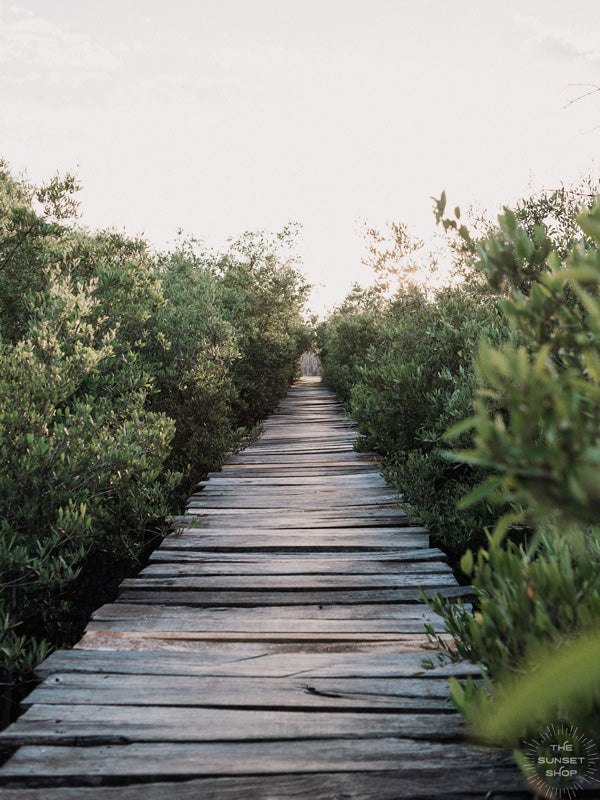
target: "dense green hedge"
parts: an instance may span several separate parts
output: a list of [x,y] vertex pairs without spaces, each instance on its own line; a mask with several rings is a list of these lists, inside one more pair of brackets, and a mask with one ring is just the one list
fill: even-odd
[[0,622],[0,679],[6,683],[29,669],[53,646],[74,640],[86,610],[102,600],[103,585],[136,563],[148,541],[163,530],[165,515],[175,512],[195,481],[220,464],[225,456],[276,404],[295,375],[308,338],[301,314],[308,290],[290,255],[295,231],[289,228],[277,236],[246,234],[225,253],[208,253],[190,241],[163,255],[154,257],[145,241],[110,231],[91,233],[73,224],[75,181],[67,176],[38,189],[11,175],[5,163],[0,165]]
[[388,299],[369,291],[362,294],[356,292],[320,326],[318,333],[324,380],[345,400],[350,413],[358,422],[359,446],[383,455],[384,475],[400,491],[414,518],[419,519],[430,528],[433,536],[456,560],[468,546],[484,542],[484,527],[494,524],[498,511],[489,504],[465,513],[456,511],[457,500],[482,479],[482,470],[449,462],[442,454],[448,445],[442,439],[447,428],[469,414],[475,381],[473,358],[481,335],[491,342],[501,341],[506,331],[495,297],[476,286],[442,289],[429,296],[416,287],[402,288]]
[[448,659],[467,658],[482,666],[484,686],[453,681],[452,696],[481,738],[514,747],[552,722],[571,723],[597,741],[600,719],[598,627],[600,623],[600,269],[600,205],[594,205],[598,184],[525,199],[475,238],[461,220],[459,208],[447,217],[445,194],[437,201],[436,216],[450,237],[463,282],[457,287],[430,294],[408,287],[387,298],[381,291],[357,291],[319,327],[324,379],[338,392],[357,421],[363,445],[384,455],[384,473],[393,481],[416,517],[422,519],[454,560],[469,545],[460,562],[466,579],[472,583],[477,600],[475,614],[459,602],[433,601],[455,639],[451,648],[431,634]]

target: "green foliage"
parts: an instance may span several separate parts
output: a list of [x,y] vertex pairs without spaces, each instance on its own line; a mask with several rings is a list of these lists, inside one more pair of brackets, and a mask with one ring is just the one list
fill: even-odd
[[497,695],[492,704],[487,696],[482,697],[479,712],[474,722],[482,739],[493,743],[499,741],[515,747],[531,727],[531,719],[563,719],[568,717],[572,720],[579,721],[578,728],[589,729],[595,718],[595,724],[592,733],[597,735],[600,704],[600,641],[596,631],[579,636],[576,640],[567,640],[553,648],[538,644],[528,655],[525,674],[505,679],[497,689]]
[[181,489],[187,491],[202,475],[218,467],[237,439],[238,427],[233,408],[236,392],[231,372],[232,366],[240,356],[234,328],[223,316],[218,304],[219,282],[203,255],[196,252],[192,242],[186,242],[172,252],[160,258],[158,267],[165,302],[156,311],[149,323],[150,337],[145,359],[152,367],[155,390],[150,400],[151,407],[170,416],[175,421],[175,436],[167,464],[184,475]]
[[[62,180],[58,175],[48,184],[38,189],[23,181],[15,179],[10,173],[6,162],[0,158],[0,316],[3,336],[11,335],[18,338],[24,333],[27,318],[25,305],[30,294],[44,289],[48,275],[45,269],[49,262],[47,250],[64,236],[68,230],[62,222],[75,214],[76,206],[73,196],[78,187],[73,176],[68,175]],[[39,213],[37,206],[41,206],[44,213]]]
[[53,646],[74,641],[86,609],[95,607],[105,594],[104,578],[116,579],[135,565],[148,542],[164,529],[164,516],[189,493],[190,485],[221,464],[225,456],[276,404],[295,375],[308,333],[300,315],[308,289],[289,252],[294,234],[291,228],[274,238],[263,234],[247,234],[224,255],[198,252],[193,242],[185,242],[172,252],[155,258],[144,241],[109,231],[91,233],[66,222],[75,211],[73,178],[58,178],[38,189],[11,176],[4,162],[0,166],[0,504],[0,679],[5,683],[34,666]]
[[232,244],[228,252],[215,262],[220,286],[218,302],[225,318],[233,327],[240,356],[232,365],[231,374],[236,390],[234,408],[238,424],[249,427],[270,412],[298,374],[300,356],[308,347],[310,338],[307,327],[300,318],[309,292],[309,286],[297,270],[293,247],[298,231],[297,226],[290,224],[273,237],[262,232],[245,234]]
[[[597,655],[597,627],[600,614],[600,555],[598,517],[600,497],[600,206],[591,207],[592,183],[589,192],[558,191],[522,200],[513,211],[505,209],[496,226],[487,223],[484,236],[472,236],[458,209],[446,217],[446,196],[436,201],[436,217],[453,240],[453,251],[465,280],[459,288],[443,290],[433,295],[405,286],[390,298],[382,291],[356,292],[318,330],[325,378],[346,402],[357,420],[363,446],[384,455],[384,473],[399,489],[414,518],[422,520],[453,556],[469,545],[460,562],[477,598],[475,615],[460,602],[432,601],[455,640],[452,649],[437,641],[446,658],[467,658],[483,666],[483,682],[452,683],[455,704],[487,739],[511,743],[556,719],[574,723],[594,737],[600,727],[600,699],[596,685],[585,677],[574,659],[579,655],[588,662]],[[369,254],[386,287],[394,252],[384,249],[381,237],[370,231]],[[566,687],[551,694],[551,676]],[[533,668],[543,681],[534,692]],[[449,440],[458,452],[447,453],[444,445]],[[582,198],[589,208],[577,211]],[[563,675],[568,667],[577,677]]]
[[[478,388],[471,418],[451,431],[456,436],[472,432],[472,448],[456,453],[456,461],[492,470],[492,476],[465,499],[465,506],[479,501],[508,503],[512,510],[501,518],[484,549],[475,557],[467,553],[462,566],[470,573],[479,601],[479,610],[473,617],[459,604],[452,608],[438,599],[434,605],[442,612],[456,642],[457,653],[483,665],[490,683],[483,687],[453,685],[453,695],[461,711],[476,724],[476,731],[495,742],[511,742],[556,720],[572,723],[595,738],[600,727],[600,694],[584,669],[597,652],[598,621],[600,617],[600,554],[598,516],[600,493],[599,449],[600,441],[600,205],[577,215],[581,236],[569,234],[563,248],[554,246],[545,227],[538,224],[529,230],[519,223],[517,215],[507,211],[499,219],[500,229],[478,244],[479,267],[493,285],[503,285],[506,295],[501,307],[510,329],[510,340],[499,348],[483,344],[478,352]],[[505,540],[506,532],[525,523],[531,532],[527,548]],[[565,643],[577,636],[583,636],[565,650]],[[444,207],[443,197],[437,206],[442,218]]]
[[95,277],[84,283],[55,270],[45,276],[46,290],[27,299],[28,319],[25,335],[17,341],[0,341],[0,491],[3,510],[0,531],[0,564],[3,568],[0,607],[9,621],[4,627],[3,651],[10,669],[25,669],[42,646],[40,637],[61,641],[70,635],[69,606],[62,601],[66,587],[78,577],[80,565],[92,549],[118,557],[139,552],[147,527],[156,530],[167,509],[161,495],[172,487],[175,477],[162,469],[174,428],[169,418],[146,410],[148,378],[121,337],[119,322],[110,327],[100,309],[99,282]]
[[456,502],[486,474],[481,469],[452,463],[443,457],[443,435],[449,426],[463,419],[469,411],[476,380],[471,357],[481,337],[497,344],[507,333],[493,296],[471,287],[446,288],[430,296],[410,284],[387,299],[379,290],[356,292],[321,325],[318,335],[324,380],[346,401],[351,415],[358,421],[359,447],[379,453],[384,456],[384,476],[401,492],[413,518],[427,524],[435,539],[454,557],[458,557],[466,545],[476,546],[484,541],[484,529],[495,522],[499,512],[489,504],[466,513],[457,511]]
[[376,347],[381,338],[382,312],[380,298],[377,294],[361,290],[357,285],[342,305],[331,314],[329,318],[317,327],[317,340],[322,369],[322,380],[333,389],[344,404],[350,399],[352,388],[358,379],[359,371],[371,347]]
[[470,577],[477,601],[475,614],[468,613],[461,602],[449,605],[438,599],[431,604],[444,614],[447,626],[456,643],[450,647],[440,642],[440,646],[453,658],[465,659],[482,665],[486,676],[494,682],[508,671],[520,670],[527,654],[541,642],[558,643],[581,628],[592,626],[600,613],[600,544],[595,538],[582,534],[566,540],[553,528],[541,535],[536,553],[530,553],[525,545],[509,541],[501,548],[491,541],[488,547],[480,549],[475,558],[469,550],[460,563]]
[[[503,481],[489,487],[489,495],[500,490],[515,504],[527,510],[527,517],[534,521],[558,513],[565,523],[573,521],[596,522],[599,510],[600,464],[598,452],[600,425],[600,303],[598,299],[600,280],[600,254],[596,248],[587,249],[581,244],[575,245],[564,265],[553,252],[525,294],[514,273],[514,240],[526,241],[525,231],[504,223],[509,214],[500,218],[505,228],[513,231],[513,240],[505,247],[507,270],[502,271],[501,241],[495,237],[482,247],[481,268],[499,278],[510,279],[511,291],[501,306],[513,334],[510,341],[499,349],[482,345],[479,352],[478,371],[481,385],[470,421],[454,431],[463,432],[468,426],[474,430],[474,450],[459,453],[460,461],[492,468],[503,476]],[[600,214],[596,211],[580,216],[581,227],[592,236]],[[529,239],[528,252],[536,246]]]

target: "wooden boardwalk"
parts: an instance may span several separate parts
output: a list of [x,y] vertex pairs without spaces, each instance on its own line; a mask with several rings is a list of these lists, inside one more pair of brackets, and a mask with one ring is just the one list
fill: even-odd
[[233,799],[351,798],[516,798],[523,783],[508,757],[474,748],[462,742],[460,720],[448,702],[447,675],[472,673],[470,666],[443,667],[420,675],[425,621],[442,631],[441,621],[419,602],[419,589],[453,596],[461,593],[441,551],[430,548],[426,529],[411,525],[379,473],[374,457],[353,451],[354,429],[330,391],[311,378],[297,383],[265,425],[264,435],[209,479],[189,501],[188,515],[179,533],[169,534],[138,577],[124,581],[118,599],[95,612],[83,638],[73,650],[54,653],[37,670],[44,681],[27,697],[25,714],[2,735],[4,742],[19,748],[0,771],[0,796],[9,800],[83,800]]

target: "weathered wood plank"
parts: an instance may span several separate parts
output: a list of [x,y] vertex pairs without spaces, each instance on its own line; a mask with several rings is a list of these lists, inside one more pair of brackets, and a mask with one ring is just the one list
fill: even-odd
[[[365,523],[369,523],[373,526],[391,525],[395,526],[402,525],[407,517],[406,512],[396,507],[355,505],[331,509],[327,507],[316,509],[312,507],[305,510],[284,507],[276,514],[269,513],[269,509],[244,509],[214,508],[192,503],[187,509],[187,515],[204,516],[208,518],[225,517],[235,517],[234,524],[241,525],[282,529],[312,526],[316,528],[327,527],[365,527]],[[286,511],[285,517],[278,516],[281,511]]]
[[[243,609],[232,607],[190,608],[186,606],[169,606],[116,603],[104,606],[92,615],[87,631],[101,630],[142,631],[234,632],[273,633],[291,632],[302,633],[413,633],[424,634],[424,624],[431,625],[435,631],[444,631],[443,619],[426,608],[416,604],[385,606],[301,606],[251,607]],[[380,616],[376,612],[381,608],[385,609]]]
[[[206,508],[212,513],[220,509],[245,510],[255,511],[273,509],[283,509],[306,510],[313,512],[321,510],[328,511],[350,509],[356,501],[356,495],[344,495],[333,492],[325,492],[309,496],[305,493],[296,493],[286,492],[285,496],[262,493],[257,493],[251,498],[239,494],[219,495],[215,493],[199,494],[192,496],[186,505],[187,509],[198,508]],[[381,508],[389,502],[390,507],[397,508],[396,504],[397,498],[392,495],[378,495],[370,494],[366,499],[373,507]]]
[[[330,648],[338,646],[358,645],[361,649],[367,644],[378,646],[384,646],[397,652],[420,652],[427,643],[426,635],[417,633],[344,633],[328,632],[316,633],[277,632],[234,632],[138,631],[125,631],[89,630],[75,647],[102,650],[126,649],[163,650],[195,652],[202,652],[221,644],[258,643],[271,650],[278,646],[287,648],[291,645],[301,648]],[[441,634],[442,638],[451,639]]]
[[[281,541],[293,540],[294,536],[311,537],[314,541],[334,539],[338,540],[345,536],[353,540],[359,539],[376,542],[389,542],[388,547],[400,547],[412,537],[420,542],[428,541],[428,531],[424,528],[407,524],[403,519],[400,524],[384,527],[368,524],[360,527],[357,531],[354,526],[337,525],[331,529],[325,527],[319,528],[311,524],[311,520],[307,520],[307,525],[278,529],[286,533],[278,535]],[[218,527],[214,520],[202,519],[189,515],[171,517],[179,532],[170,534],[164,540],[162,546],[173,541],[174,536],[184,540],[192,536],[217,534],[222,537],[229,535],[240,535],[240,528],[237,524],[238,520],[222,520]],[[277,535],[272,527],[253,524],[250,528],[243,531],[244,535],[258,537]]]
[[399,737],[422,740],[455,741],[462,733],[462,721],[458,714],[401,712],[397,710],[392,714],[382,711],[377,713],[348,711],[292,711],[274,706],[270,709],[250,710],[243,708],[203,708],[144,705],[44,705],[36,704],[27,709],[11,727],[0,734],[0,742],[12,746],[52,744],[73,744],[89,746],[93,744],[118,744],[152,742],[204,742],[333,739],[355,738],[358,729],[361,739]]
[[26,705],[40,704],[111,705],[146,705],[151,694],[153,706],[162,706],[269,708],[284,708],[300,710],[341,711],[348,709],[356,711],[370,711],[383,708],[389,711],[451,711],[446,681],[439,678],[408,679],[404,678],[341,678],[335,679],[315,678],[308,680],[288,678],[263,678],[171,676],[166,682],[164,676],[148,675],[91,675],[75,673],[64,673],[46,680],[27,697]]
[[196,484],[198,492],[203,493],[210,489],[210,492],[235,493],[250,493],[254,487],[274,492],[282,490],[281,486],[287,488],[283,491],[306,492],[336,492],[336,487],[345,491],[361,492],[365,490],[383,490],[389,492],[390,488],[377,473],[373,474],[363,473],[336,476],[335,484],[332,485],[331,476],[321,476],[315,475],[300,477],[288,476],[232,477],[219,477],[221,473],[216,473],[214,477]]
[[192,537],[217,535],[223,538],[232,535],[238,536],[242,535],[251,537],[259,541],[265,538],[277,536],[281,543],[294,542],[296,537],[302,537],[307,543],[323,541],[343,541],[344,537],[351,541],[362,541],[365,546],[371,542],[376,546],[384,545],[389,548],[400,548],[413,541],[420,543],[428,542],[428,531],[422,527],[400,524],[382,527],[370,523],[359,527],[342,525],[315,527],[311,520],[305,520],[306,524],[293,527],[277,529],[267,525],[262,526],[253,521],[251,525],[243,527],[237,524],[238,520],[225,519],[218,521],[186,515],[182,517],[172,517],[173,523],[177,528],[177,532],[170,534],[163,540],[162,547],[178,541],[187,541]]
[[366,474],[372,475],[377,474],[371,465],[335,466],[324,466],[320,465],[304,466],[291,463],[274,466],[237,464],[233,466],[224,465],[222,471],[218,474],[233,477],[280,477],[284,476],[289,477],[317,476],[326,477]]
[[300,591],[324,590],[379,589],[410,587],[428,587],[457,586],[453,573],[430,572],[416,574],[395,572],[369,574],[335,574],[321,573],[236,575],[224,574],[219,575],[185,574],[174,577],[162,576],[156,578],[143,573],[139,577],[122,580],[121,588],[132,590],[152,590],[243,591],[250,590],[295,592]]
[[[397,800],[401,798],[422,798],[433,800],[432,786],[435,786],[435,800],[480,800],[489,796],[491,800],[531,800],[531,792],[521,791],[523,780],[512,768],[499,765],[487,769],[467,764],[457,772],[428,763],[428,769],[419,774],[407,775],[400,771],[362,771],[334,772],[206,778],[167,783],[138,783],[140,776],[136,777],[133,785],[74,788],[69,787],[33,789],[4,789],[2,800],[82,800],[149,800],[275,800],[309,800],[341,798],[345,800]],[[599,784],[587,792],[584,788],[577,793],[584,800],[597,800]],[[30,780],[44,785],[44,775]],[[461,775],[458,786],[457,775]]]
[[412,619],[424,623],[442,619],[425,604],[389,604],[341,605],[327,606],[306,604],[300,609],[294,606],[262,606],[240,609],[215,606],[203,610],[199,609],[191,610],[187,607],[153,605],[143,609],[139,604],[128,604],[115,601],[114,603],[106,604],[92,614],[91,620],[122,619],[138,615],[149,620],[165,616],[174,619],[182,616],[197,621],[216,619],[221,619],[223,625],[228,620],[241,619],[256,622],[276,617],[282,621],[314,620],[323,621],[358,620],[369,621],[403,620]]
[[283,536],[275,532],[262,534],[254,530],[239,532],[227,531],[223,532],[212,529],[187,529],[183,535],[171,534],[163,541],[162,548],[166,550],[170,549],[196,551],[230,552],[235,550],[243,552],[326,552],[381,551],[403,549],[428,548],[428,538],[426,534],[394,533],[389,535],[358,532],[354,535],[347,533],[338,534],[336,529],[321,536],[315,535],[310,531],[305,534],[301,531]]
[[142,778],[148,782],[153,781],[220,776],[347,772],[366,770],[370,773],[393,771],[396,775],[415,776],[429,780],[429,792],[439,776],[451,774],[455,786],[461,774],[472,772],[479,776],[480,785],[487,771],[500,768],[504,788],[510,784],[504,770],[510,773],[511,759],[504,753],[491,753],[456,743],[420,741],[393,736],[379,739],[312,739],[296,741],[291,748],[289,741],[265,741],[238,743],[138,743],[127,746],[107,745],[91,749],[65,746],[41,747],[25,747],[16,753],[0,773],[0,781],[6,784],[16,777],[23,777],[53,785],[51,781],[64,782],[64,778],[73,778],[81,785],[93,785],[109,777]]
[[160,548],[152,553],[149,560],[151,564],[169,564],[202,563],[207,570],[210,565],[239,565],[240,569],[249,568],[255,563],[261,563],[267,570],[273,559],[282,565],[282,572],[286,569],[286,565],[295,561],[310,560],[318,560],[325,564],[339,560],[338,564],[355,563],[358,570],[368,570],[371,564],[381,564],[405,562],[411,562],[416,565],[429,562],[433,564],[446,562],[446,555],[438,548],[361,550],[352,552],[352,562],[346,552],[321,550],[314,552],[303,550],[291,552],[287,550],[270,554],[268,559],[255,552],[250,553],[234,550],[222,550],[218,552],[198,550],[188,550]]
[[398,494],[392,492],[387,488],[366,485],[362,487],[356,484],[335,488],[330,485],[314,484],[307,486],[287,484],[283,492],[280,485],[263,485],[236,488],[230,485],[224,486],[207,486],[198,490],[191,496],[200,500],[238,499],[244,502],[250,502],[256,498],[280,498],[284,495],[289,498],[305,498],[312,503],[321,498],[328,500],[336,498],[342,498],[343,502],[355,506],[358,497],[364,498],[367,504],[373,499],[390,503],[395,503],[398,498]]
[[410,576],[417,583],[421,576],[443,574],[453,576],[452,570],[447,563],[438,561],[413,562],[406,560],[379,558],[374,553],[371,559],[323,558],[318,555],[303,555],[295,558],[284,557],[278,554],[269,559],[247,558],[244,562],[241,558],[226,560],[203,560],[197,559],[193,562],[179,563],[151,563],[138,574],[144,578],[168,578],[215,575],[293,575],[361,575],[384,574]]
[[420,589],[428,596],[440,595],[447,598],[459,597],[471,600],[467,587],[431,585],[422,585],[420,588],[408,587],[403,589],[383,588],[364,589],[300,590],[291,592],[285,589],[268,591],[258,590],[226,590],[214,591],[198,589],[185,591],[185,590],[138,589],[132,588],[125,589],[119,594],[120,601],[135,603],[204,606],[237,606],[242,607],[260,605],[276,606],[281,605],[310,605],[392,603],[422,603]]
[[[292,677],[301,675],[303,679],[322,678],[354,678],[409,677],[420,678],[425,672],[422,664],[427,652],[399,653],[392,648],[381,653],[381,645],[368,644],[345,646],[341,652],[332,651],[316,652],[304,647],[274,646],[272,653],[262,644],[236,644],[214,647],[192,655],[183,652],[122,650],[102,651],[79,649],[56,651],[36,668],[36,674],[42,678],[56,675],[62,672],[131,675],[243,677]],[[480,674],[474,665],[463,662],[455,664],[440,664],[425,673],[427,677],[438,677],[444,679],[451,676],[463,677]]]
[[246,451],[242,454],[230,457],[229,464],[235,466],[242,465],[247,466],[260,465],[274,467],[279,467],[286,464],[294,467],[314,465],[325,467],[355,466],[360,465],[371,466],[379,463],[379,459],[371,455],[360,454],[353,451],[349,451],[337,453],[328,453],[325,458],[322,454],[297,454],[283,453],[279,455],[263,455]]

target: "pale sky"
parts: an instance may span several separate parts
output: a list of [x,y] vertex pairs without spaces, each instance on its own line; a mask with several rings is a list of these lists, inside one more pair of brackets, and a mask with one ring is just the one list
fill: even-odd
[[0,2],[0,154],[37,183],[59,171],[75,170],[81,182],[81,222],[92,227],[113,226],[130,234],[142,234],[159,249],[171,242],[179,228],[216,246],[247,229],[279,230],[289,219],[303,222],[303,266],[310,281],[326,284],[315,297],[315,308],[341,299],[352,281],[369,279],[360,262],[363,249],[355,221],[363,217],[380,226],[387,220],[403,221],[423,237],[434,229],[431,197],[446,189],[451,205],[477,203],[493,210],[533,189],[551,188],[587,173],[599,176],[600,92],[564,108],[590,84],[600,84],[600,0],[592,0],[240,0],[25,0],[16,3]]

